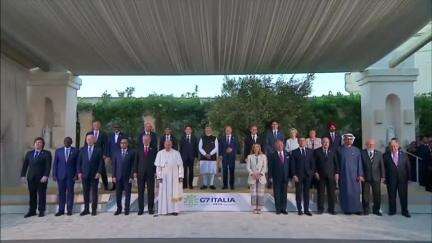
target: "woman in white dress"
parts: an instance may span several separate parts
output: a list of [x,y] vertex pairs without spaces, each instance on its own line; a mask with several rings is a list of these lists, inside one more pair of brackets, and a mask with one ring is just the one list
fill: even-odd
[[290,138],[286,140],[285,150],[289,153],[291,154],[291,152],[299,147],[298,140],[298,132],[295,128],[291,128],[290,131]]
[[249,155],[246,159],[247,165],[247,169],[249,173],[248,182],[250,186],[251,198],[251,204],[253,208],[253,214],[260,214],[261,210],[264,205],[264,196],[265,192],[266,178],[265,174],[267,173],[267,157],[262,153],[260,144],[254,144],[252,148],[253,153]]

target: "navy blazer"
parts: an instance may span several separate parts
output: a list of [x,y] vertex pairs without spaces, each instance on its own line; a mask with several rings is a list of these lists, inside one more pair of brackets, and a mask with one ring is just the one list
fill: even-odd
[[53,170],[52,175],[59,180],[62,180],[66,178],[68,179],[72,179],[76,176],[77,172],[77,163],[79,151],[74,147],[70,147],[70,151],[69,156],[67,161],[66,162],[65,147],[61,147],[56,150],[55,153],[53,165]]
[[[156,133],[152,132],[150,132],[151,141],[149,146],[157,150],[158,148],[158,135]],[[144,146],[142,139],[144,137],[145,133],[145,131],[144,131],[139,134],[137,139],[138,147],[139,148],[145,147]]]
[[115,177],[117,181],[123,178],[129,180],[127,179],[133,178],[133,167],[135,159],[135,151],[130,149],[127,150],[124,159],[122,157],[121,153],[121,149],[115,152],[113,157],[112,159],[113,165],[112,163],[113,169],[113,177]]
[[27,179],[30,180],[34,179],[38,180],[44,176],[49,177],[50,172],[51,168],[52,156],[50,151],[45,150],[41,150],[38,156],[34,157],[35,153],[35,150],[31,150],[26,153],[24,161],[21,172],[21,177],[25,177],[27,174]]
[[274,135],[272,130],[268,130],[270,131],[267,131],[265,141],[265,152],[266,154],[270,154],[274,152],[275,150],[274,145],[277,140],[280,140],[284,142],[285,145],[285,138],[284,133],[280,130],[278,130],[276,137]]
[[291,159],[292,159],[288,152],[284,150],[283,152],[284,154],[284,159],[283,163],[281,163],[278,152],[276,151],[268,155],[267,155],[269,159],[268,160],[269,164],[268,165],[268,177],[273,179],[273,183],[286,183],[288,182],[290,177],[291,163]]
[[[238,150],[238,141],[236,136],[232,135],[231,136],[229,144],[226,137],[226,135],[225,135],[218,138],[218,142],[219,148],[218,147],[219,155],[222,156],[222,161],[231,162],[235,162],[236,157]],[[232,150],[232,152],[227,154],[226,149],[231,148]]]
[[306,155],[302,155],[299,148],[296,149],[292,151],[292,156],[293,168],[292,173],[300,179],[306,177],[312,177],[315,172],[315,163],[314,154],[313,150],[306,148],[304,148]]
[[113,132],[108,135],[107,149],[107,153],[109,156],[110,157],[114,156],[114,153],[118,150],[120,149],[120,143],[123,138],[128,138],[124,133],[120,132],[118,136],[117,142],[115,142],[115,133]]
[[333,142],[330,133],[331,132],[327,132],[326,136],[330,141],[330,148],[334,150],[334,151],[338,151],[339,149],[342,145],[342,139],[341,135],[337,132],[335,132],[335,135],[334,140]]
[[187,135],[185,134],[181,137],[179,147],[179,151],[181,155],[184,164],[188,159],[189,159],[193,160],[198,157],[198,141],[196,137],[192,134],[191,135],[190,144],[187,140]]
[[86,146],[81,148],[79,154],[78,158],[78,162],[77,171],[82,174],[84,178],[94,178],[96,174],[97,173],[101,174],[103,169],[104,164],[103,157],[103,153],[101,148],[94,146],[93,148],[93,152],[91,157],[89,161],[88,156],[88,147]]
[[[172,148],[176,150],[178,150],[177,140],[175,136],[171,134],[170,137],[170,138],[172,142]],[[160,137],[159,150],[163,150],[164,148],[164,144],[166,139],[166,135],[163,135]]]

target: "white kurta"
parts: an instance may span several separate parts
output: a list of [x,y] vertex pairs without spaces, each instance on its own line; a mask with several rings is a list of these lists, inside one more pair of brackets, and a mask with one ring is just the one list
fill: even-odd
[[156,169],[157,179],[162,179],[162,183],[159,183],[158,200],[158,215],[168,214],[174,212],[179,213],[183,197],[183,184],[179,182],[179,178],[183,178],[183,164],[180,153],[173,149],[166,151],[165,149],[158,152],[156,158],[155,163]]

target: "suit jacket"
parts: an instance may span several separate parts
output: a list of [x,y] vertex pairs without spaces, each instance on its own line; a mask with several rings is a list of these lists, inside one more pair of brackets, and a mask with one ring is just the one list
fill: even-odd
[[263,153],[265,153],[265,149],[264,145],[265,139],[259,134],[257,134],[257,137],[256,142],[252,139],[252,135],[249,134],[249,135],[244,138],[244,145],[243,156],[243,160],[246,160],[247,156],[251,154],[252,150],[252,146],[256,143],[261,145],[261,149]]
[[259,178],[259,183],[264,184],[267,182],[265,174],[268,172],[267,158],[265,154],[260,154],[257,160],[255,154],[251,154],[247,156],[246,161],[247,165],[246,167],[249,173],[248,180],[248,184],[254,184],[257,182],[252,177],[253,172],[259,172],[263,175]]
[[285,137],[283,132],[279,130],[278,131],[276,137],[273,135],[273,131],[272,130],[268,130],[270,131],[267,131],[265,141],[265,152],[266,154],[270,154],[274,152],[275,150],[274,145],[277,140],[280,140],[284,142],[285,145]]
[[[172,142],[172,148],[176,150],[178,150],[177,140],[175,136],[171,134],[170,137],[170,138]],[[163,135],[160,137],[159,150],[163,150],[164,148],[164,144],[166,139],[166,135]]]
[[23,177],[27,176],[28,181],[29,180],[33,180],[34,179],[39,180],[44,176],[50,177],[49,176],[51,168],[52,156],[50,151],[45,150],[41,150],[38,156],[34,158],[35,152],[35,150],[31,150],[26,153],[23,164],[21,172],[21,177]]
[[300,148],[299,148],[292,151],[293,165],[294,163],[292,173],[300,179],[306,177],[312,177],[316,170],[315,169],[315,165],[314,154],[313,150],[304,147],[306,155],[302,155],[300,151]]
[[198,157],[198,141],[196,137],[192,134],[190,138],[190,143],[187,139],[187,137],[185,133],[180,139],[179,149],[183,162],[188,161],[188,159],[193,160]]
[[332,148],[336,150],[337,151],[342,145],[342,139],[341,135],[337,132],[335,132],[335,135],[334,142],[331,137],[330,132],[327,132],[326,136],[325,137],[329,138],[330,142],[330,148]]
[[112,163],[113,169],[113,177],[115,177],[117,181],[118,180],[123,179],[127,180],[131,178],[133,178],[133,171],[134,163],[136,155],[134,150],[128,149],[127,150],[124,158],[122,158],[122,156],[121,149],[115,152],[113,157],[112,159],[113,165]]
[[407,183],[410,178],[410,163],[405,153],[401,151],[399,151],[398,158],[399,156],[398,166],[395,165],[393,159],[391,155],[391,152],[386,152],[383,156],[385,169],[386,183],[390,184],[394,184],[398,182],[403,182]]
[[323,148],[322,147],[315,150],[314,149],[314,154],[316,170],[318,173],[320,177],[329,178],[334,178],[334,174],[339,174],[339,164],[338,159],[337,152],[330,148],[327,151],[327,156],[326,156]]
[[138,173],[138,178],[141,178],[147,173],[151,174],[149,175],[154,175],[156,171],[156,168],[154,164],[155,162],[157,152],[158,152],[156,148],[153,148],[151,146],[148,152],[147,155],[144,153],[144,146],[138,149],[137,148],[134,164],[134,173]]
[[114,155],[117,150],[120,150],[120,145],[121,139],[125,138],[129,138],[123,132],[119,132],[117,143],[115,140],[115,133],[113,132],[108,135],[107,153],[110,156],[108,157],[113,157]]
[[99,147],[94,146],[92,154],[90,160],[88,157],[88,146],[86,146],[81,148],[79,153],[78,160],[78,167],[77,171],[82,174],[84,178],[94,178],[96,174],[97,173],[101,174],[103,169],[104,164],[103,157],[103,152],[101,148]]
[[382,154],[380,151],[375,150],[373,151],[374,155],[372,161],[371,160],[369,156],[368,151],[369,150],[365,149],[361,151],[362,161],[363,166],[364,178],[366,182],[380,182],[381,178],[385,178],[385,171],[383,159]]
[[[158,137],[156,133],[152,132],[150,132],[151,141],[150,143],[150,147],[155,148],[153,149],[158,149]],[[139,134],[137,139],[138,147],[139,148],[145,147],[144,146],[142,139],[145,134],[145,131],[144,131]]]
[[[238,150],[238,141],[236,136],[232,135],[231,136],[229,144],[226,137],[227,136],[222,136],[219,138],[218,139],[218,143],[219,149],[218,147],[219,155],[222,156],[222,161],[225,162],[235,162],[236,157]],[[227,153],[226,150],[229,148],[233,149],[231,153]]]
[[[109,156],[107,145],[108,145],[108,135],[104,132],[100,130],[99,129],[99,134],[95,144],[93,145],[96,147],[100,148],[104,156]],[[94,135],[94,131],[93,130],[86,133],[86,136],[90,134]],[[87,143],[85,140],[84,145],[84,147],[87,147]]]
[[69,179],[74,179],[77,173],[77,162],[79,153],[78,149],[74,147],[70,147],[69,157],[68,158],[66,162],[66,160],[65,147],[61,147],[56,150],[55,153],[53,165],[53,170],[52,175],[59,180],[62,180],[66,178]]
[[274,152],[268,155],[269,162],[268,165],[268,177],[273,179],[274,184],[275,183],[286,183],[289,181],[291,168],[291,157],[287,151],[283,151],[284,155],[284,159],[283,164],[280,160],[279,155],[277,151]]

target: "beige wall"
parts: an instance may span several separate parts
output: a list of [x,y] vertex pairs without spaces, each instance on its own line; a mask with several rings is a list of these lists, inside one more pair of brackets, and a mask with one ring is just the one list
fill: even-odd
[[24,142],[26,122],[26,87],[29,76],[28,70],[1,54],[1,152],[1,187],[15,185],[19,182],[19,175],[25,150]]

